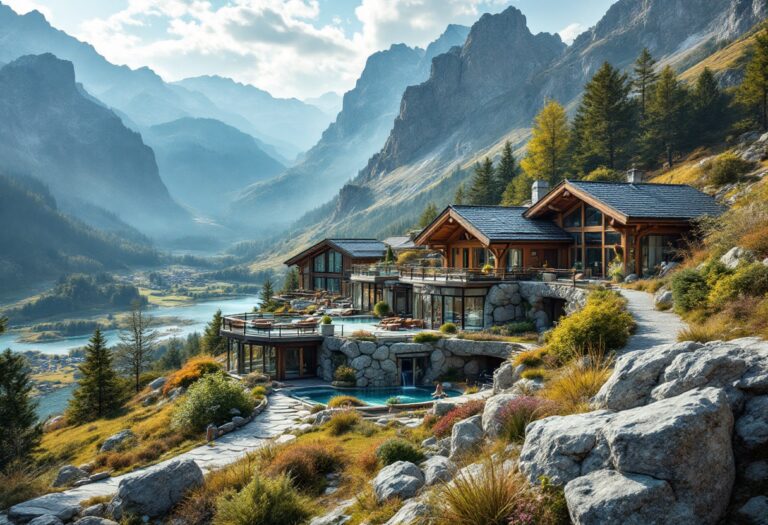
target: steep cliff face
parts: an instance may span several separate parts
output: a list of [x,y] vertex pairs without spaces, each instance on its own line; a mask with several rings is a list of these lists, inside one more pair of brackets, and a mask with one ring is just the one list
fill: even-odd
[[143,143],[140,135],[128,129],[114,113],[92,99],[76,83],[72,62],[60,60],[50,54],[24,56],[0,69],[0,168],[8,172],[31,175],[46,183],[57,198],[86,201],[114,212],[130,224],[152,233],[171,233],[173,228],[189,218],[172,199],[160,178],[153,151]]
[[285,223],[293,220],[300,214],[333,197],[345,182],[356,176],[358,172],[386,140],[398,111],[401,97],[406,86],[420,82],[428,77],[433,56],[463,43],[470,29],[463,26],[452,25],[424,51],[399,44],[370,56],[354,88],[344,95],[343,108],[334,122],[326,129],[318,143],[307,152],[303,161],[273,180],[256,183],[245,191],[232,206],[232,216],[264,224]]

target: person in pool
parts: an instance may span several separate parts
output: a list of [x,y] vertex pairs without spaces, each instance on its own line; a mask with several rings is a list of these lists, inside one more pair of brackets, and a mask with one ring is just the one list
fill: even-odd
[[447,395],[444,391],[442,383],[438,381],[435,381],[435,390],[431,395],[431,397],[437,399],[447,397]]

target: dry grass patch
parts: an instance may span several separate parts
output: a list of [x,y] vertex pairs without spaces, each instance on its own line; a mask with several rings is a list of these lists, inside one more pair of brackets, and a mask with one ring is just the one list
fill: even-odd
[[590,411],[590,401],[597,393],[612,373],[611,362],[596,358],[589,358],[591,364],[583,365],[577,361],[566,366],[548,383],[541,393],[542,398],[552,401],[557,407],[557,411],[563,414],[581,413]]

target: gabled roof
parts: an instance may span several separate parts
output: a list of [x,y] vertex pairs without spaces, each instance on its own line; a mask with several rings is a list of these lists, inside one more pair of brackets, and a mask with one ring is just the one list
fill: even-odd
[[559,184],[526,212],[526,217],[536,217],[548,211],[547,206],[552,198],[569,189],[577,197],[594,199],[611,210],[623,220],[640,219],[691,220],[707,215],[720,215],[724,210],[714,198],[688,185],[672,184],[600,182],[577,180],[565,180]]
[[571,242],[572,236],[549,220],[529,219],[524,217],[525,207],[481,206],[455,205],[447,208],[426,228],[419,235],[416,239],[416,243],[421,243],[442,224],[452,218],[486,244],[501,242],[552,241],[557,242],[562,241]]
[[393,236],[386,238],[382,241],[385,245],[390,246],[394,250],[412,249],[417,247],[410,236]]
[[372,259],[383,258],[386,253],[386,245],[375,239],[324,239],[290,258],[283,263],[289,266],[297,264],[301,260],[318,252],[324,248],[329,247],[337,250],[343,254],[352,258],[365,259]]

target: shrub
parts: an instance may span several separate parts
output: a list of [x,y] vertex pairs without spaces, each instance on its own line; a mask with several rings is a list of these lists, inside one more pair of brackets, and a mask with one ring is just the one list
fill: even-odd
[[376,338],[374,334],[369,331],[363,330],[356,330],[350,335],[353,339],[365,341],[371,341],[375,342]]
[[521,377],[525,379],[532,380],[541,381],[545,380],[548,376],[548,371],[544,369],[540,368],[533,368],[525,370],[521,373]]
[[528,423],[546,416],[552,411],[551,403],[541,398],[529,396],[523,396],[515,399],[508,403],[499,413],[498,418],[502,425],[502,434],[508,441],[513,442],[522,441],[525,436],[525,430]]
[[720,155],[714,159],[705,163],[703,169],[706,175],[708,184],[720,186],[726,184],[737,182],[740,177],[754,169],[755,163],[744,160],[732,153],[728,152]]
[[485,404],[485,400],[472,400],[449,411],[436,422],[432,429],[434,435],[439,438],[442,438],[450,435],[453,427],[457,422],[480,413],[484,408]]
[[363,472],[365,472],[369,474],[373,474],[377,469],[379,465],[378,458],[376,454],[376,448],[372,447],[357,456],[357,460],[356,462]]
[[563,362],[574,356],[586,355],[593,346],[597,344],[609,351],[621,348],[625,345],[635,325],[632,316],[626,311],[626,299],[616,292],[608,290],[596,290],[591,292],[583,309],[564,318],[560,322],[548,335],[547,342],[547,350]]
[[15,464],[0,472],[0,509],[6,509],[18,503],[32,499],[49,491],[48,480],[41,476],[39,472],[26,466]]
[[351,430],[363,420],[360,414],[353,410],[344,410],[333,414],[327,424],[327,426],[331,435],[336,436],[344,434]]
[[531,321],[519,321],[505,324],[503,328],[505,332],[509,335],[516,335],[526,333],[537,332],[535,324]]
[[514,366],[524,365],[528,367],[540,367],[543,363],[543,356],[547,353],[543,347],[538,349],[524,351],[516,355],[513,361]]
[[469,386],[465,388],[464,393],[464,395],[468,395],[473,394],[479,392],[479,387],[476,385],[472,385],[474,386]]
[[366,403],[359,399],[353,396],[349,395],[336,395],[331,398],[327,404],[328,408],[332,408],[353,407],[366,406]]
[[390,312],[390,308],[389,304],[383,301],[380,301],[375,304],[373,309],[374,315],[381,318],[386,317]]
[[251,390],[251,394],[254,398],[258,400],[262,400],[268,393],[268,389],[264,386],[256,386]]
[[456,324],[451,322],[447,322],[440,326],[440,332],[446,334],[456,334],[458,331]]
[[282,476],[272,479],[267,478],[257,473],[249,484],[238,493],[227,492],[218,499],[216,513],[213,521],[214,525],[299,525],[312,516],[312,508],[308,500],[301,496],[295,489],[287,476]]
[[513,472],[502,464],[488,460],[479,470],[459,473],[451,483],[444,484],[438,491],[436,499],[439,505],[438,514],[445,523],[454,523],[464,525],[507,525],[509,516],[527,488],[525,480],[518,474]]
[[265,385],[270,382],[270,378],[266,375],[259,372],[252,372],[244,377],[243,381],[245,385],[249,388],[253,388],[261,385]]
[[710,288],[706,280],[702,274],[693,269],[685,269],[674,274],[672,278],[671,284],[674,301],[676,308],[683,312],[687,312],[707,304]]
[[623,172],[615,170],[602,166],[600,166],[583,177],[583,180],[590,181],[617,182],[625,182],[626,178]]
[[207,356],[200,356],[192,358],[186,362],[182,368],[169,376],[167,381],[163,388],[163,394],[166,395],[171,391],[179,387],[188,387],[195,382],[206,375],[221,371],[222,367],[214,358]]
[[301,444],[287,447],[279,450],[269,466],[268,472],[274,475],[284,474],[288,476],[297,488],[318,493],[324,486],[326,475],[336,471],[342,467],[343,461],[340,448],[313,443],[314,444]]
[[190,387],[188,392],[176,409],[173,415],[173,423],[175,427],[190,430],[202,431],[210,423],[219,424],[229,421],[231,417],[230,413],[231,409],[237,409],[243,414],[248,414],[254,409],[254,401],[246,392],[239,383],[230,380],[222,373],[206,375]]
[[559,375],[552,379],[542,393],[543,397],[552,401],[558,406],[561,412],[570,413],[589,411],[589,402],[611,375],[610,361],[601,362],[598,358],[592,358],[589,365],[583,366],[575,362],[565,367]]
[[376,455],[380,462],[385,466],[389,465],[398,461],[408,461],[417,464],[421,462],[424,458],[423,453],[413,444],[403,439],[398,438],[394,438],[386,441],[379,446],[376,451]]
[[742,247],[755,253],[760,258],[768,256],[768,236],[764,230],[760,231],[753,231],[748,233],[742,237],[740,244]]
[[442,335],[429,332],[418,332],[413,338],[413,342],[418,343],[430,343],[435,342],[442,339]]
[[323,324],[332,324],[332,319],[330,316],[326,315],[322,317],[321,322]]
[[722,277],[714,286],[711,290],[709,296],[709,301],[714,307],[722,308],[726,303],[739,297],[762,296],[768,293],[768,266],[756,262],[740,266],[733,274]]
[[351,367],[345,365],[341,365],[335,370],[334,375],[334,380],[341,382],[355,383],[356,379],[356,374],[355,370]]
[[317,403],[319,404],[314,404],[310,407],[309,412],[312,414],[316,414],[326,409],[327,408],[325,405],[321,404]]
[[400,404],[401,402],[400,398],[396,396],[392,396],[386,400],[386,405],[391,406]]

